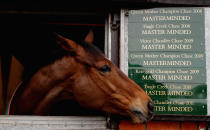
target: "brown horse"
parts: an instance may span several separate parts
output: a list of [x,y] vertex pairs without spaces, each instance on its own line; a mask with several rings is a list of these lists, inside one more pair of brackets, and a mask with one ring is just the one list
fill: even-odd
[[117,114],[131,117],[134,123],[139,123],[146,122],[152,118],[154,106],[150,98],[136,83],[131,80],[116,67],[112,62],[105,58],[101,51],[89,42],[93,42],[93,34],[90,30],[83,43],[79,44],[72,40],[65,38],[61,35],[57,35],[57,42],[62,48],[66,55],[50,64],[43,67],[37,72],[32,77],[25,85],[19,88],[11,101],[9,114],[15,114],[20,115],[25,114],[30,115],[48,115],[52,109],[53,105],[64,100],[76,100],[81,106],[96,110],[100,110],[109,113]]

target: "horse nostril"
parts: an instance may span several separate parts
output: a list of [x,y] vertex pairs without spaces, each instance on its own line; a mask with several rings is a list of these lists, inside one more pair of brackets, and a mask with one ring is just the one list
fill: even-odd
[[154,105],[150,100],[148,103],[148,108],[150,111],[154,111]]

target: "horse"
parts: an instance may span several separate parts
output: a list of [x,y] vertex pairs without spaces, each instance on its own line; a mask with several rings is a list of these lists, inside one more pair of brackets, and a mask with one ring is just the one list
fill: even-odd
[[97,47],[92,44],[94,41],[94,35],[91,30],[80,44],[75,41],[56,33],[56,42],[62,50],[62,55],[54,61],[41,67],[29,80],[21,85],[15,92],[9,104],[9,115],[50,115],[54,105],[63,101],[76,101],[80,105],[85,108],[102,111],[106,113],[115,114],[130,117],[134,123],[144,123],[152,119],[154,114],[154,105],[151,99],[142,88],[124,74],[120,69],[104,56],[104,55]]

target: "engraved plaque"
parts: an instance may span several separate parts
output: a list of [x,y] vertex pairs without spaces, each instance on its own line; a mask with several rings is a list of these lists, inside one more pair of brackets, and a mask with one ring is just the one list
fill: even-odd
[[[125,11],[125,16],[120,20],[124,20],[123,26],[125,26],[122,31],[125,31],[121,43],[126,42],[126,44],[122,47],[121,52],[125,51],[127,58],[121,57],[121,69],[133,80],[143,88],[146,92],[152,98],[155,105],[155,113],[158,114],[203,115],[208,115],[207,101],[208,97],[207,76],[207,63],[206,52],[207,40],[206,20],[208,16],[207,9],[196,7],[194,8],[157,8],[153,9],[131,10]],[[125,50],[125,45],[128,46]]]

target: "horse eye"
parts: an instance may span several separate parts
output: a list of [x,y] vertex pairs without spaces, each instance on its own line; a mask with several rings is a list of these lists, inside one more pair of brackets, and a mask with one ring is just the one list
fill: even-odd
[[111,67],[109,65],[105,64],[103,67],[99,68],[99,71],[105,73],[106,72],[110,72],[111,71]]

